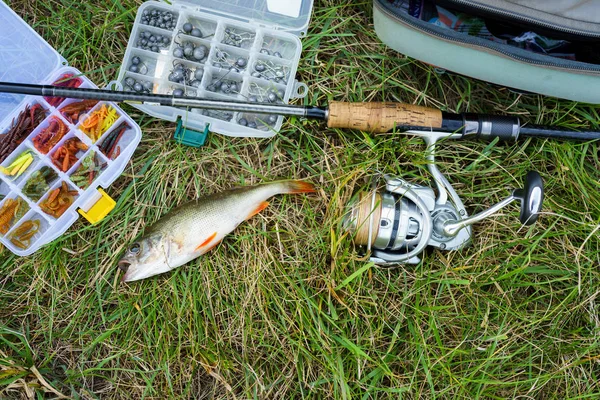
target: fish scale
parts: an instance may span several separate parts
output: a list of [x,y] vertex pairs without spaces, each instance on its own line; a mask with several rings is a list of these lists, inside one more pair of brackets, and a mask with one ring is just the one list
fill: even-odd
[[267,205],[266,200],[275,195],[286,193],[307,193],[316,191],[311,184],[300,181],[285,181],[248,187],[237,188],[203,197],[174,209],[148,229],[142,238],[135,242],[124,257],[119,262],[119,266],[127,271],[122,280],[131,281],[142,279],[172,270],[208,252],[241,223],[264,209]]
[[165,218],[155,225],[149,232],[158,232],[169,233],[181,229],[192,228],[195,232],[200,233],[213,234],[215,226],[224,225],[225,230],[228,225],[235,225],[232,229],[240,223],[244,221],[249,212],[261,202],[278,193],[269,193],[262,188],[256,187],[251,190],[238,193],[231,191],[205,197],[186,204],[179,207],[172,211],[167,218]]

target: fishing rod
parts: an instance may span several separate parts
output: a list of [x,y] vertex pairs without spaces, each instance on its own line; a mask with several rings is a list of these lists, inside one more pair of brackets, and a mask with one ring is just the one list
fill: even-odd
[[515,141],[521,136],[528,137],[573,140],[591,140],[600,139],[600,131],[577,131],[548,126],[528,125],[521,125],[519,118],[511,116],[465,113],[461,114],[449,113],[433,108],[408,104],[389,102],[369,102],[365,103],[331,102],[327,107],[290,105],[286,104],[251,102],[231,100],[215,100],[196,97],[188,97],[172,95],[128,92],[100,89],[59,87],[50,85],[40,85],[20,83],[0,82],[0,92],[7,93],[51,97],[59,97],[129,103],[157,106],[185,107],[212,110],[293,116],[326,121],[329,128],[341,128],[354,129],[378,133],[401,131],[425,137],[435,131],[436,140],[441,137],[495,139]]

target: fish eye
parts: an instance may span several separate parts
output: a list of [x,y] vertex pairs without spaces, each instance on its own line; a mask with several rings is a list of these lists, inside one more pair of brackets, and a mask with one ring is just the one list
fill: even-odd
[[140,252],[141,247],[139,243],[133,243],[129,249],[129,250],[131,253],[136,254]]

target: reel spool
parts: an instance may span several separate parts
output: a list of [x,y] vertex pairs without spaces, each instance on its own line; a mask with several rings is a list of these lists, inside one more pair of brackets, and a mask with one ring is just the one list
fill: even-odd
[[357,221],[367,221],[356,229],[355,243],[386,250],[412,250],[417,246],[423,236],[424,215],[415,203],[391,193],[384,193],[375,192],[367,193],[361,192],[359,196],[359,201],[355,209],[353,210]]
[[408,263],[415,263],[419,261],[418,256],[429,244],[433,228],[431,212],[435,201],[434,193],[430,188],[414,185],[397,178],[386,177],[387,185],[385,191],[380,192],[373,190],[369,192],[359,192],[348,204],[348,212],[344,218],[344,228],[354,234],[354,243],[366,247],[369,252],[372,248],[375,257],[381,258],[381,262]]
[[467,245],[471,238],[470,226],[492,215],[517,199],[521,202],[520,221],[525,225],[531,225],[537,220],[543,201],[543,184],[540,175],[534,171],[527,173],[524,188],[513,190],[511,195],[499,203],[471,217],[467,217],[459,198],[457,206],[446,201],[447,197],[440,194],[436,197],[434,191],[430,188],[409,183],[397,177],[386,176],[386,188],[382,191],[375,190],[358,192],[347,205],[347,212],[343,219],[343,228],[353,235],[355,245],[364,246],[372,255],[370,260],[379,265],[391,265],[403,263],[415,264],[420,261],[419,255],[429,246],[436,247],[442,250],[457,250]]

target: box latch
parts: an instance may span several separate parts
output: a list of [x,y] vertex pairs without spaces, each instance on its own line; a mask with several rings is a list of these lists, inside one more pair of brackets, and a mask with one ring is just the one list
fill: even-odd
[[105,192],[101,188],[97,188],[97,194],[96,192],[87,204],[92,204],[86,212],[81,208],[77,211],[93,225],[98,223],[104,219],[116,206],[116,202]]
[[209,130],[209,124],[206,124],[205,128],[203,132],[198,131],[187,128],[184,126],[181,118],[179,118],[177,122],[177,126],[175,130],[174,140],[181,144],[193,147],[200,147],[204,145],[208,136]]

